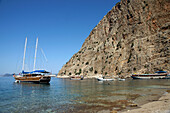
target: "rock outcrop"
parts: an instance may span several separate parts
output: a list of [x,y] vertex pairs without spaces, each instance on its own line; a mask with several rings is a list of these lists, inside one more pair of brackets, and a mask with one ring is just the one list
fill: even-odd
[[91,32],[89,36],[86,39],[80,50],[75,54],[72,57],[62,68],[58,73],[58,77],[67,76],[77,75],[92,76],[99,74],[110,76],[115,75],[122,75],[126,77],[130,76],[133,73],[153,73],[159,70],[164,70],[169,71],[170,67],[170,5],[170,0],[122,0],[118,3],[112,9],[112,10],[107,13],[99,23]]

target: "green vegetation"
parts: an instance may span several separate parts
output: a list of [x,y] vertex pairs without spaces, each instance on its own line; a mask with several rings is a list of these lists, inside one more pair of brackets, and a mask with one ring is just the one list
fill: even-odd
[[131,49],[134,45],[134,44],[133,42],[131,45]]
[[121,71],[117,74],[120,75],[121,75],[122,71]]
[[148,66],[149,65],[145,65],[144,68],[147,68]]
[[120,47],[121,49],[121,41],[119,41],[117,45],[117,47]]
[[115,72],[118,68],[117,66],[115,69]]
[[89,70],[91,73],[93,71],[93,67],[92,66]]
[[108,56],[105,58],[108,59]]
[[90,62],[86,62],[86,65],[90,64],[88,63]]
[[97,74],[97,71],[95,69],[94,73]]
[[75,69],[74,73],[76,74],[77,69]]
[[136,71],[136,68],[134,66],[133,70]]
[[98,44],[98,42],[93,42],[94,44]]
[[65,75],[66,73],[66,69],[64,73]]
[[80,68],[78,73],[76,68],[74,73],[76,74],[74,75],[80,75],[82,71]]
[[128,62],[129,64],[132,54],[132,53],[130,53],[128,60],[127,64]]
[[82,71],[80,70],[82,69],[79,69],[79,73],[80,75]]
[[116,49],[117,51],[120,47],[121,49],[121,41],[119,41],[117,45],[117,49]]

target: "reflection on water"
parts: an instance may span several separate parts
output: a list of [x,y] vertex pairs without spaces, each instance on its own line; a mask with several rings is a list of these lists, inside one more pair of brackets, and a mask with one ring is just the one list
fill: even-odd
[[0,88],[0,112],[92,112],[96,112],[102,110],[108,109],[113,110],[111,109],[121,110],[129,107],[136,104],[139,105],[158,99],[165,91],[170,90],[170,80],[131,80],[131,79],[124,81],[100,82],[95,79],[87,79],[80,81],[73,81],[68,79],[64,79],[52,78],[50,84],[44,84],[22,83],[14,83],[14,79],[11,77],[1,77]]
[[49,88],[50,84],[50,83],[45,84],[31,83],[32,82],[28,83],[30,82],[25,82],[17,83],[13,82],[13,85],[18,85],[24,87],[43,87],[48,86]]

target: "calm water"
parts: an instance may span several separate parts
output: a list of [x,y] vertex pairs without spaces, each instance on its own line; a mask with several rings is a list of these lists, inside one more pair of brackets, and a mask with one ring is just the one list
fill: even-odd
[[46,112],[44,113],[53,112],[57,113],[66,112],[96,112],[101,110],[114,109],[120,110],[128,108],[128,103],[134,103],[140,105],[150,101],[153,101],[159,97],[168,90],[170,90],[170,80],[131,80],[131,79],[124,81],[100,82],[95,79],[87,79],[80,81],[72,81],[68,79],[64,79],[52,78],[50,84],[43,84],[21,83],[14,83],[14,77],[0,77],[1,80],[0,85],[0,113],[19,112],[21,113],[26,112],[41,112],[39,113]]

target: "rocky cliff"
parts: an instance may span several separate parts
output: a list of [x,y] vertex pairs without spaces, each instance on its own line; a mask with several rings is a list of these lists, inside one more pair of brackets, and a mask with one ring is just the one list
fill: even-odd
[[112,9],[112,10],[107,13],[99,23],[91,32],[89,36],[86,39],[80,50],[75,54],[72,57],[62,68],[58,73],[58,77],[66,75],[68,76],[75,75],[93,76],[99,74],[110,76],[115,75],[122,75],[126,77],[131,75],[133,73],[153,73],[159,70],[165,70],[169,71],[170,67],[170,5],[170,0],[122,0],[118,3]]

